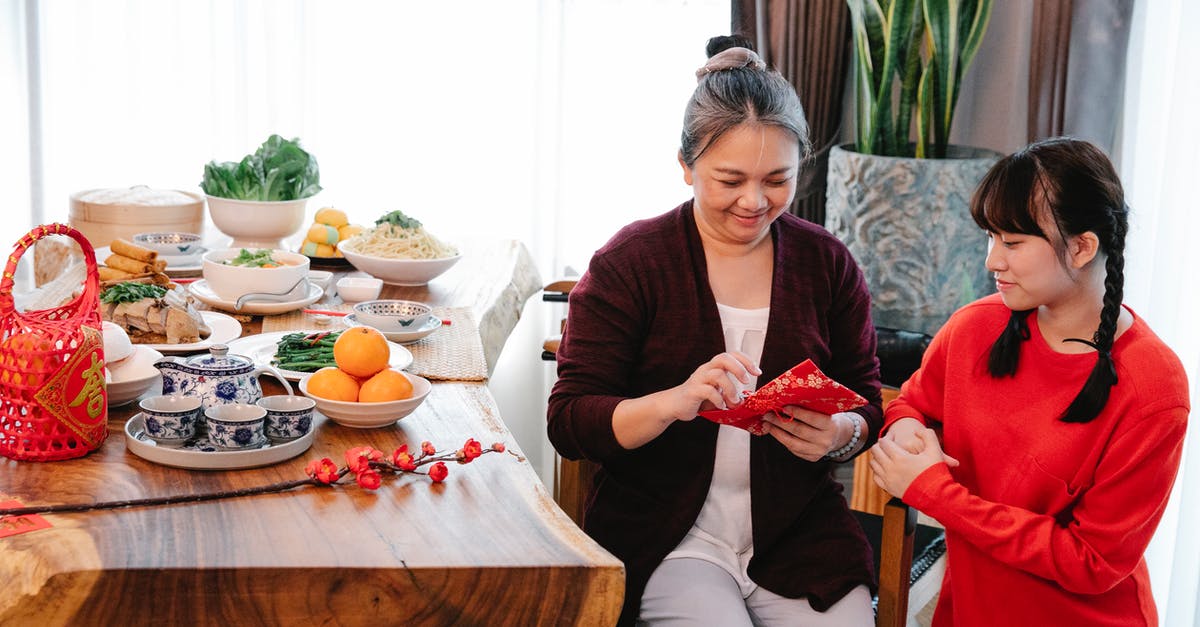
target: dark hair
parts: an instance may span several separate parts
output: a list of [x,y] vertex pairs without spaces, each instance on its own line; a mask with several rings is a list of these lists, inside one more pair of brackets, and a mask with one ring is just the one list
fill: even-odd
[[[759,65],[706,67],[700,74],[698,85],[686,107],[681,142],[680,154],[685,164],[692,168],[701,154],[727,131],[749,121],[785,129],[795,135],[799,144],[801,161],[811,150],[808,127],[802,106],[794,88],[778,71],[767,69],[756,56],[752,55]],[[706,44],[707,56],[711,58],[731,48],[743,48],[754,51],[748,38],[738,35],[712,37]]]
[[[1072,338],[1065,340],[1086,343],[1098,352],[1098,359],[1082,389],[1060,417],[1065,422],[1089,422],[1103,410],[1117,377],[1112,351],[1123,294],[1124,247],[1128,224],[1128,210],[1118,176],[1107,156],[1091,143],[1067,136],[1039,141],[997,162],[984,177],[971,200],[971,214],[977,224],[991,233],[1002,231],[1036,236],[1048,240],[1064,258],[1067,238],[1090,231],[1097,235],[1100,250],[1105,256],[1105,289],[1100,323],[1091,340]],[[994,377],[1011,376],[1016,370],[1021,342],[1029,338],[1027,319],[1032,310],[1012,312],[1010,321],[992,346],[988,364],[989,373]],[[1049,237],[1040,226],[1038,217],[1055,225],[1058,237]]]

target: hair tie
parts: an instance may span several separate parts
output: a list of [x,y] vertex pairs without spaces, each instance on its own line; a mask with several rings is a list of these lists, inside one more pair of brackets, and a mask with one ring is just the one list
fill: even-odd
[[742,47],[732,47],[710,57],[706,65],[696,71],[697,82],[701,80],[708,74],[724,70],[748,67],[760,70],[766,70],[766,64],[755,51]]

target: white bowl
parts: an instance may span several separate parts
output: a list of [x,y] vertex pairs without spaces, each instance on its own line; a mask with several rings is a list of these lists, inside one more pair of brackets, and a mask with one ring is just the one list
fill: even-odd
[[126,404],[138,398],[157,384],[160,385],[160,371],[152,364],[163,356],[160,352],[146,346],[135,345],[129,357],[119,360],[105,362],[110,374],[106,384],[109,407]]
[[[156,371],[139,379],[133,379],[116,382],[108,382],[106,385],[108,397],[107,403],[109,407],[114,407],[127,404],[139,398],[145,393],[155,387],[156,384],[161,385],[160,373]],[[161,386],[158,391],[161,392]]]
[[366,301],[375,299],[379,296],[383,283],[380,279],[371,277],[343,277],[336,282],[337,292],[345,303]]
[[461,259],[461,254],[439,259],[411,259],[387,258],[360,254],[352,249],[357,238],[350,238],[339,243],[338,248],[349,262],[356,268],[380,279],[387,284],[406,286],[417,286],[424,285],[448,270]]
[[425,327],[431,315],[432,308],[427,304],[406,300],[371,300],[356,304],[353,309],[358,322],[375,328],[386,333],[393,333],[421,329]]
[[304,225],[305,209],[308,198],[289,201],[248,201],[206,196],[210,217],[219,231],[234,238],[231,247],[284,249],[283,239],[297,233]]
[[413,397],[404,400],[381,402],[352,402],[329,400],[309,393],[307,386],[311,374],[302,378],[299,383],[301,393],[315,400],[317,410],[338,424],[354,428],[374,428],[387,427],[415,411],[422,403],[432,388],[431,383],[425,378],[405,372],[401,373],[409,379],[413,387]]
[[175,231],[165,231],[163,232],[148,232],[138,233],[133,236],[133,243],[155,251],[161,256],[176,257],[187,257],[196,255],[202,246],[200,234]]
[[303,281],[309,272],[309,258],[298,253],[276,249],[272,251],[272,259],[284,264],[275,268],[269,268],[227,265],[225,261],[238,257],[242,248],[207,251],[202,257],[202,270],[205,281],[215,294],[224,300],[233,301],[247,293],[284,294],[290,291],[300,295],[305,294],[308,287]]

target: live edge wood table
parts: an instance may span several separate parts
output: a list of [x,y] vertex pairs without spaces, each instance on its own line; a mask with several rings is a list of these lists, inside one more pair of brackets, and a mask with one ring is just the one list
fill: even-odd
[[[352,484],[333,487],[306,486],[286,492],[195,503],[43,515],[51,528],[0,538],[0,625],[92,624],[235,625],[463,625],[614,624],[623,599],[623,565],[579,530],[555,504],[530,465],[519,456],[492,453],[464,465],[450,464],[450,476],[439,485],[420,475],[385,478],[382,488],[371,492]],[[453,450],[472,437],[487,446],[498,441],[520,454],[484,382],[436,382],[426,402],[414,413],[386,429],[359,430],[319,421],[311,449],[290,460],[257,469],[205,471],[173,468],[146,461],[126,450],[123,427],[137,405],[111,410],[108,439],[99,450],[79,459],[47,463],[15,462],[0,457],[0,497],[19,499],[26,505],[90,502],[233,490],[302,478],[307,461],[328,457],[342,465],[346,449],[366,444],[389,453],[404,442],[412,449],[429,439],[439,450]],[[520,244],[508,243],[473,256],[469,252],[456,267],[424,288],[385,286],[383,298],[408,298],[445,306],[471,306],[482,330],[496,324],[507,335],[527,294],[513,295],[529,255]],[[263,321],[244,322],[244,335],[257,333]],[[266,394],[284,392],[263,376]]]

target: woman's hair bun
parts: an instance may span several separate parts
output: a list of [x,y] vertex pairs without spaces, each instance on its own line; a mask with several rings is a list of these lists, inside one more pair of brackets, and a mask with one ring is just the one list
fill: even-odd
[[709,55],[708,62],[695,73],[698,82],[711,73],[742,68],[751,68],[757,70],[766,70],[766,64],[750,45],[749,39],[739,35],[714,37],[710,39],[706,48]]
[[754,47],[752,43],[747,37],[735,34],[736,35],[726,35],[716,36],[709,39],[706,46],[706,56],[710,58],[721,52],[730,48],[736,47],[745,48],[753,51]]

